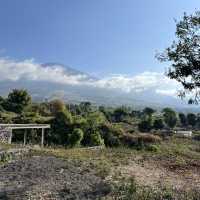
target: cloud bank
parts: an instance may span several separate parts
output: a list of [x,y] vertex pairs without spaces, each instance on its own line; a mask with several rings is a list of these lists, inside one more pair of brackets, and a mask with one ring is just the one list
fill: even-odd
[[17,81],[21,80],[34,81],[42,81],[60,84],[75,85],[84,85],[92,87],[102,88],[109,89],[117,89],[127,93],[132,92],[136,92],[138,93],[147,90],[154,90],[158,94],[170,96],[174,96],[179,86],[175,81],[169,79],[160,73],[154,72],[144,72],[140,74],[132,76],[124,75],[113,75],[103,78],[96,80],[90,79],[87,75],[81,74],[75,74],[71,75],[66,71],[64,67],[59,65],[49,66],[44,66],[32,60],[17,61],[6,58],[0,58],[0,81]]

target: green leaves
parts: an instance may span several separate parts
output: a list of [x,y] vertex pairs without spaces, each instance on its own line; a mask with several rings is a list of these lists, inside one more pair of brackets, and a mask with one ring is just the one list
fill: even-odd
[[[185,94],[191,93],[193,97],[190,101],[190,103],[197,103],[200,101],[198,89],[200,88],[200,12],[198,11],[191,15],[184,14],[183,18],[177,23],[176,28],[176,32],[177,40],[173,41],[172,45],[166,49],[163,53],[156,56],[161,62],[170,62],[171,64],[167,72],[167,76],[172,79],[176,80],[182,84]],[[182,96],[184,95],[179,95]]]

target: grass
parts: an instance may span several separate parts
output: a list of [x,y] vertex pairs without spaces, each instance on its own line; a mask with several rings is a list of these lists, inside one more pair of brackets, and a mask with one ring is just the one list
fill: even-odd
[[142,150],[137,150],[125,147],[113,148],[96,149],[76,148],[71,149],[57,148],[46,148],[34,151],[35,154],[47,155],[51,155],[65,159],[69,160],[78,160],[82,162],[87,162],[94,163],[94,165],[98,165],[98,164],[102,166],[102,162],[107,166],[112,167],[122,165],[126,165],[137,158],[137,157],[141,157],[140,161],[147,159],[162,159],[167,165],[169,161],[172,161],[178,165],[188,165],[192,162],[200,162],[200,151],[199,153],[200,142],[190,140],[190,139],[171,138],[171,139],[167,141],[163,141],[161,144],[153,145],[153,150],[146,149]]

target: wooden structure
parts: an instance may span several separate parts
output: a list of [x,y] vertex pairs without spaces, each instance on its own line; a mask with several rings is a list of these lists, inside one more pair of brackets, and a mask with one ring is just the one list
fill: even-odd
[[50,125],[48,124],[0,124],[0,128],[2,128],[8,131],[9,131],[10,135],[9,133],[8,143],[11,144],[12,142],[12,130],[20,129],[25,130],[24,133],[24,145],[26,145],[27,134],[27,130],[30,129],[41,129],[41,145],[43,148],[44,144],[44,139],[45,129],[49,129],[50,127]]

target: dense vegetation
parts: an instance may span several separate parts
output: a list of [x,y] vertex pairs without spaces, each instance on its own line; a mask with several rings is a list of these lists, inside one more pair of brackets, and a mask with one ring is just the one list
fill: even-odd
[[[115,108],[100,106],[101,107],[94,106],[89,102],[83,102],[78,105],[76,104],[66,104],[60,100],[54,100],[49,102],[35,103],[31,101],[31,97],[26,90],[17,90],[15,89],[9,94],[7,98],[0,97],[0,123],[47,123],[51,124],[51,128],[45,136],[46,145],[80,146],[95,146],[104,145],[110,147],[122,146],[123,145],[138,148],[152,148],[149,146],[160,142],[162,137],[173,134],[173,128],[188,128],[194,130],[200,128],[200,115],[192,113],[185,114],[183,113],[176,113],[172,108],[165,108],[160,112],[148,107],[141,110],[134,110],[131,108],[123,106]],[[29,141],[36,142],[39,140],[39,135],[36,131],[32,131],[29,135]],[[14,134],[14,140],[18,141],[22,140],[23,135],[18,133],[19,134]],[[197,133],[194,138],[199,138]]]

